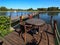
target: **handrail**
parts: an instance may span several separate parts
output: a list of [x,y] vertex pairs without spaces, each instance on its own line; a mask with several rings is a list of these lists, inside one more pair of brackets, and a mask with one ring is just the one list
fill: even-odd
[[58,45],[60,45],[60,39],[59,41],[60,37],[57,26],[57,21],[55,19],[53,24],[52,22],[53,25],[51,26],[54,27],[54,31],[55,35]]
[[[57,28],[57,26],[56,24],[56,28],[55,32],[58,44],[60,45],[60,41],[59,40],[60,36]],[[59,38],[58,39],[58,37],[59,37]]]
[[56,31],[58,35],[59,39],[60,37],[58,30],[56,25]]

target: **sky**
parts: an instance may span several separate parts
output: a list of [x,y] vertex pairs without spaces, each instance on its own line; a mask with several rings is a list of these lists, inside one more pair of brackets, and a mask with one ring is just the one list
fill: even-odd
[[60,0],[0,0],[0,7],[3,6],[7,7],[8,8],[20,9],[24,9],[33,8],[33,9],[42,8],[55,7],[59,7],[60,9]]

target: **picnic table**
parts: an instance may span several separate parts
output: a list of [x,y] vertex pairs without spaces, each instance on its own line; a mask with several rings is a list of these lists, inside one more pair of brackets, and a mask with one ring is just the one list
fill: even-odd
[[[37,27],[39,27],[39,31],[38,34],[39,34],[41,30],[40,31],[40,26],[43,26],[45,23],[46,22],[41,19],[33,18],[31,19],[29,19],[24,22],[31,25],[39,26]],[[26,41],[26,34],[25,35],[25,43]],[[26,33],[26,29],[25,32]]]
[[33,19],[29,19],[24,22],[32,25],[40,26],[45,24],[45,21],[41,20],[43,19],[38,19],[34,18]]

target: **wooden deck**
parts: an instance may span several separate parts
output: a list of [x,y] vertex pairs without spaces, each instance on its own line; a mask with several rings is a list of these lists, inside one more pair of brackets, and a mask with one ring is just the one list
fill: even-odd
[[[20,16],[15,16],[17,17],[11,17],[11,23],[13,23],[19,20],[20,20]],[[22,15],[22,19],[25,19],[29,18],[28,15],[29,14],[25,15]],[[40,13],[36,12],[31,14],[33,17],[37,15],[38,14]]]
[[[14,31],[13,32],[4,37],[3,42],[4,40],[3,45],[26,45],[24,42],[23,38],[21,37],[19,37],[18,33]],[[38,38],[36,39],[39,41],[40,39],[40,41],[39,45],[55,45],[54,40],[54,35],[51,33],[53,33],[50,25],[49,26],[48,32],[44,32],[42,35],[42,39],[39,35],[33,35]],[[31,42],[32,38],[33,39],[31,35],[30,34],[26,34],[27,36],[27,40],[25,41],[30,42]],[[23,33],[23,35],[24,35],[24,34]],[[45,34],[47,35],[44,35]],[[47,38],[46,39],[46,37],[47,37]]]

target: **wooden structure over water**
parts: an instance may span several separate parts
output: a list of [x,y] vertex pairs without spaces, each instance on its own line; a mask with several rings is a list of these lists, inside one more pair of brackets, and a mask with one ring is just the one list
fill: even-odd
[[[3,44],[2,45],[28,45],[28,42],[32,42],[33,39],[33,36],[30,35],[31,35],[26,33],[26,38],[28,38],[26,39],[26,44],[23,38],[24,37],[24,34],[21,36],[18,35],[18,33],[16,31],[14,31],[11,33],[7,35],[2,39],[3,40]],[[39,42],[38,45],[55,45],[55,31],[53,33],[52,28],[50,24],[48,24],[48,26],[49,27],[47,31],[45,31],[44,33],[42,33],[43,36],[41,37],[41,35],[39,36],[39,35],[34,35],[36,37],[37,42]],[[14,21],[19,18],[19,17],[12,19],[12,22],[14,20]],[[46,27],[45,25],[43,29],[45,29]],[[15,29],[18,30],[18,29]],[[35,15],[34,15],[35,16]],[[42,29],[41,29],[42,30]],[[55,29],[54,29],[55,30]],[[22,37],[23,36],[23,37]]]
[[[26,45],[24,42],[23,38],[21,37],[19,37],[18,33],[14,31],[13,32],[4,37],[3,42],[4,40],[3,45]],[[36,38],[37,36],[37,40],[41,40],[40,41],[39,45],[55,45],[53,32],[52,31],[51,25],[49,24],[48,23],[49,28],[46,33],[45,31],[42,37],[42,39],[39,35],[35,35]],[[33,39],[31,35],[27,34],[26,33],[27,37],[27,43],[29,40],[29,42]],[[45,27],[46,27],[46,26],[45,25]],[[44,35],[45,34],[47,35]],[[47,38],[46,39],[46,37],[47,37]]]
[[[26,19],[30,17],[28,16],[31,15],[33,17],[39,14],[39,12],[36,12],[31,14],[27,15],[29,14],[25,15],[21,15],[22,17],[22,19]],[[11,17],[11,23],[13,23],[19,20],[20,20],[20,16],[15,16],[17,17]]]

